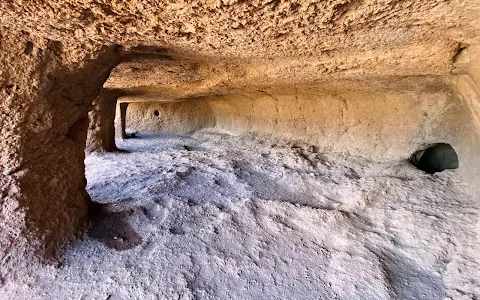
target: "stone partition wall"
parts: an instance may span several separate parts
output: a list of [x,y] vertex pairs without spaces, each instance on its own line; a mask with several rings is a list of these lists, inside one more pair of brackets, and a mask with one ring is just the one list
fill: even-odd
[[107,89],[103,89],[95,99],[92,104],[92,108],[89,114],[89,126],[87,134],[86,148],[85,149],[87,153],[94,151],[104,151],[108,152],[117,150],[115,143],[115,128],[114,123],[116,107],[117,97],[116,93]]
[[95,46],[85,47],[32,37],[22,32],[2,29],[0,33],[0,106],[0,197],[0,281],[21,276],[36,266],[35,262],[54,256],[61,247],[74,239],[84,226],[87,219],[87,206],[89,197],[85,190],[84,153],[86,134],[88,123],[88,107],[97,95],[111,70],[120,61],[114,47]]
[[128,138],[128,136],[126,132],[126,128],[127,124],[126,119],[129,103],[127,102],[121,102],[117,101],[116,105],[115,116],[114,122],[115,136],[122,139]]

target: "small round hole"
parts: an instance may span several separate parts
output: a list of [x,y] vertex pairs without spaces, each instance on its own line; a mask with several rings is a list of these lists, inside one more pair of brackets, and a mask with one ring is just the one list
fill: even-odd
[[159,111],[157,110],[155,110],[154,113],[155,116],[159,116]]

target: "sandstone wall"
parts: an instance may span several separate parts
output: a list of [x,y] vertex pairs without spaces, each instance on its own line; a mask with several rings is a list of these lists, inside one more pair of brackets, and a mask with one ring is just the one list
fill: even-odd
[[85,149],[87,153],[94,151],[112,151],[116,150],[115,139],[115,130],[114,123],[116,108],[117,97],[115,93],[103,88],[99,95],[95,99],[92,104],[91,110],[89,112],[89,124]]
[[480,160],[477,154],[480,147],[478,117],[473,110],[479,98],[475,95],[465,96],[466,91],[477,91],[473,82],[468,88],[461,88],[462,94],[458,89],[466,79],[457,78],[452,87],[452,82],[443,77],[433,76],[414,76],[380,79],[362,82],[349,80],[306,85],[283,86],[251,92],[206,96],[200,101],[173,103],[130,103],[127,114],[127,127],[133,130],[174,133],[189,133],[200,129],[214,126],[218,129],[237,134],[248,132],[268,133],[285,138],[303,140],[318,146],[323,151],[330,151],[365,157],[376,160],[390,160],[407,159],[415,151],[431,143],[447,142],[453,145],[459,154],[461,167],[458,171],[464,175],[467,181],[473,184],[480,179]]
[[88,49],[76,44],[67,44],[31,36],[23,32],[1,28],[0,34],[0,128],[1,134],[0,147],[0,284],[4,279],[19,277],[34,268],[36,262],[53,257],[62,246],[73,240],[85,225],[89,197],[85,190],[84,159],[85,140],[88,123],[88,107],[99,92],[110,71],[118,62],[118,54],[108,47],[90,45]]
[[127,116],[126,120],[128,129],[133,131],[154,132],[159,132],[175,134],[184,134],[191,133],[200,129],[214,126],[214,117],[211,108],[205,101],[195,101],[191,102],[165,103],[158,102],[156,103],[130,103],[127,110]]
[[407,156],[420,143],[434,140],[432,134],[441,110],[445,109],[448,98],[447,92],[441,89],[430,92],[411,92],[370,89],[356,90],[328,90],[299,88],[291,93],[259,92],[252,94],[232,95],[209,101],[215,116],[217,128],[236,133],[251,131],[273,133],[286,138],[303,139],[320,146],[325,150],[365,156],[377,159],[389,159]]
[[468,138],[462,140],[463,149],[468,149],[466,154],[469,158],[468,164],[472,167],[464,169],[464,172],[468,172],[468,177],[473,185],[477,186],[480,181],[480,103],[480,45],[471,45],[462,50],[454,61],[454,68],[452,73],[456,74],[449,77],[448,81],[451,87],[457,106],[469,111],[463,116],[463,120],[471,122],[472,126],[470,132],[466,133]]
[[477,170],[480,166],[480,162],[477,155],[480,144],[478,132],[470,113],[469,106],[459,100],[457,95],[439,78],[412,78],[403,83],[399,82],[384,86],[356,87],[353,83],[343,90],[331,89],[297,88],[293,93],[279,93],[263,91],[248,94],[224,96],[208,100],[215,117],[216,128],[234,133],[253,132],[271,133],[282,137],[305,140],[318,146],[324,151],[331,151],[366,157],[377,160],[402,159],[408,158],[414,151],[430,143],[443,142],[451,143],[457,149],[461,163],[460,171],[473,183],[479,179]]

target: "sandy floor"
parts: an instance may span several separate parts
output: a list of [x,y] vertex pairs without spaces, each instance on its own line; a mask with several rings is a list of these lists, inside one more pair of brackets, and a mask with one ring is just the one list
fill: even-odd
[[88,190],[94,200],[107,204],[89,232],[65,251],[60,265],[45,267],[40,275],[29,284],[5,286],[2,298],[19,299],[445,299],[480,299],[480,266],[479,219],[477,206],[452,171],[429,176],[404,162],[372,162],[363,159],[320,153],[312,146],[253,135],[234,137],[206,130],[189,137],[150,135],[142,134],[137,138],[117,142],[119,147],[130,152],[92,154],[86,158]]

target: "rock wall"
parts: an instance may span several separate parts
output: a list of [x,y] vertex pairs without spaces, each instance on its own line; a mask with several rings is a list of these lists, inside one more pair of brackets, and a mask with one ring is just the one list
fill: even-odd
[[85,149],[87,153],[94,151],[113,151],[117,149],[115,143],[115,131],[114,122],[116,110],[117,95],[113,92],[107,89],[102,89],[102,90],[92,103],[92,107],[89,113],[89,126],[88,128],[86,145]]
[[240,95],[232,95],[209,101],[216,119],[216,127],[233,132],[245,132],[249,131],[273,133],[288,138],[303,139],[320,146],[327,151],[332,151],[364,156],[374,159],[388,159],[406,157],[420,144],[435,141],[437,137],[434,133],[441,124],[444,112],[450,101],[447,87],[437,78],[415,78],[411,81],[423,80],[425,85],[430,85],[428,90],[410,90],[405,85],[398,90],[377,86],[360,86],[355,88],[353,83],[346,84],[343,89],[328,87],[300,87],[289,93],[280,93],[273,91],[260,91],[256,93]]
[[[388,79],[368,82],[340,81],[318,85],[283,87],[278,89],[205,97],[203,101],[162,104],[147,103],[131,103],[127,115],[128,127],[134,130],[145,131],[157,131],[173,133],[188,133],[202,128],[214,126],[218,129],[236,134],[248,132],[268,133],[285,138],[303,140],[316,145],[323,151],[331,151],[370,158],[376,160],[390,160],[407,159],[415,151],[430,143],[447,142],[453,145],[459,154],[461,166],[459,170],[472,185],[479,177],[480,162],[477,154],[480,144],[475,116],[471,113],[472,104],[459,99],[460,95],[443,77],[415,77]],[[154,115],[157,110],[160,116]]]
[[[186,133],[211,126],[234,133],[255,132],[268,133],[287,138],[305,140],[318,146],[325,151],[331,151],[366,157],[377,160],[402,159],[407,158],[416,150],[430,143],[441,142],[448,142],[458,147],[465,166],[470,164],[468,150],[474,149],[475,141],[471,134],[476,129],[468,108],[456,95],[442,77],[423,76],[421,77],[398,78],[368,82],[340,81],[313,85],[284,87],[275,89],[259,90],[255,92],[239,93],[206,97],[201,101],[174,103],[130,103],[127,115],[128,127],[133,130],[178,133]],[[467,147],[462,146],[465,141],[471,144]]]
[[2,100],[0,104],[0,196],[0,282],[6,279],[19,277],[35,267],[35,262],[53,257],[62,246],[73,240],[83,227],[87,218],[87,205],[89,198],[85,190],[84,159],[85,138],[88,122],[87,111],[91,101],[95,98],[113,66],[118,63],[118,55],[110,48],[99,45],[87,49],[77,44],[66,44],[32,36],[20,31],[2,29],[0,35],[0,93]]
[[210,106],[204,101],[195,101],[191,102],[165,103],[158,102],[156,103],[130,103],[127,110],[126,120],[128,129],[133,131],[156,132],[161,132],[173,134],[188,134],[207,127],[213,127],[215,120]]
[[458,152],[461,162],[460,170],[473,182],[479,178],[475,174],[480,166],[477,156],[480,142],[476,135],[478,131],[472,119],[467,105],[463,104],[441,79],[433,78],[412,78],[417,84],[423,80],[424,90],[390,90],[371,87],[367,89],[323,90],[305,89],[299,88],[295,94],[280,94],[265,91],[254,94],[227,96],[208,101],[215,117],[216,128],[234,133],[253,132],[269,133],[291,139],[305,140],[317,146],[324,151],[331,151],[378,160],[406,159],[416,150],[430,143],[443,142],[451,143]]
[[[465,154],[469,159],[465,165],[470,167],[462,169],[466,175],[472,186],[477,186],[480,181],[480,96],[480,47],[477,45],[471,45],[463,49],[456,58],[454,62],[454,68],[453,72],[455,75],[449,77],[448,81],[455,99],[456,106],[468,111],[468,113],[461,116],[465,122],[470,121],[473,125],[468,133],[466,133],[466,138],[462,140],[462,148],[465,149]],[[452,128],[453,134],[458,134],[458,128]]]

